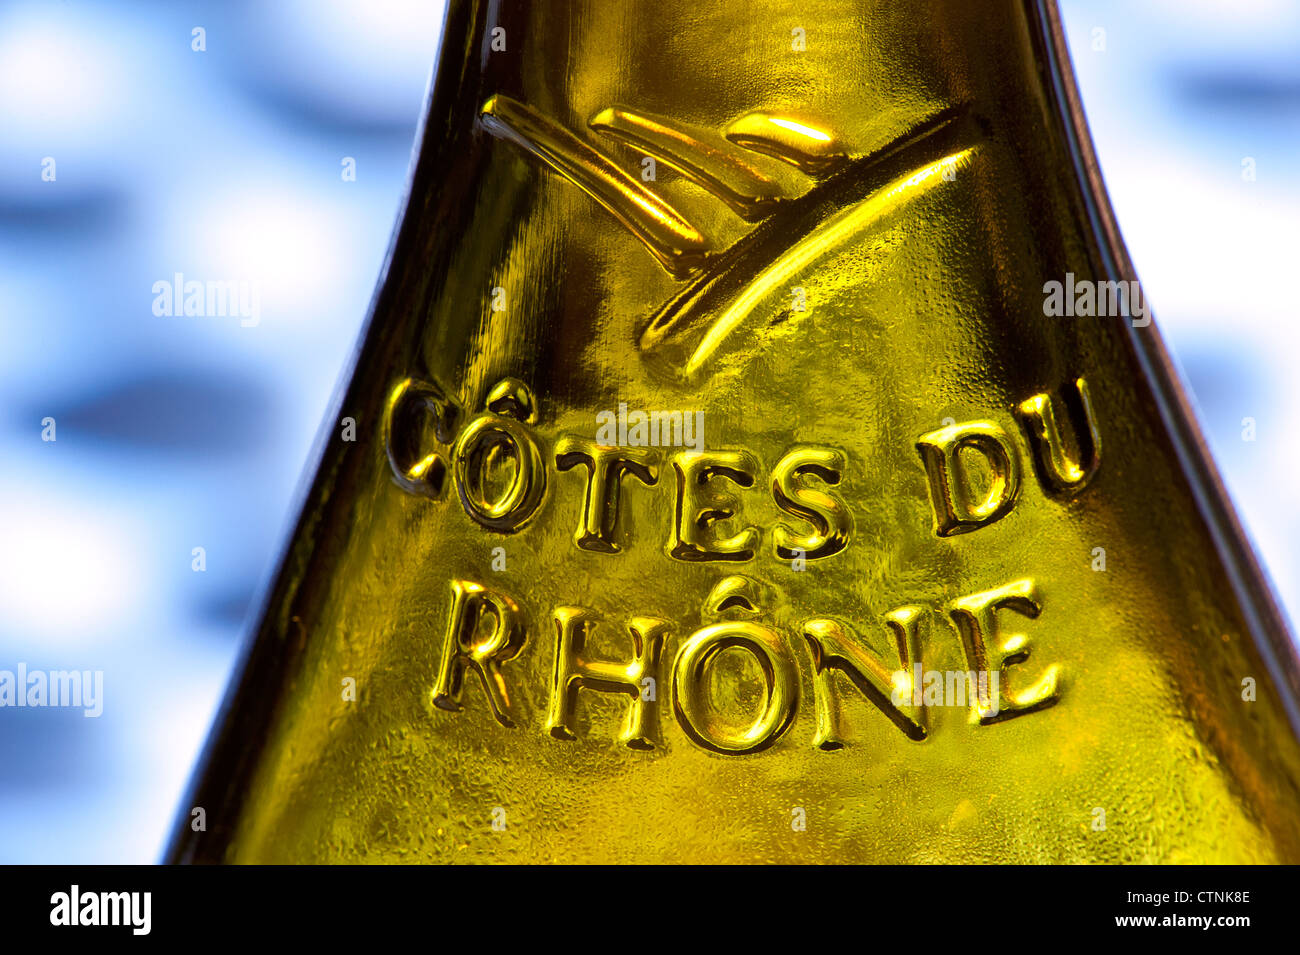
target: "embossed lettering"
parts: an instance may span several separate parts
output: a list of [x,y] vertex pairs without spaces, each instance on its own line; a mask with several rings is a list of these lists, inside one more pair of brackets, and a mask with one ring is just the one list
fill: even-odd
[[702,495],[702,488],[714,477],[725,478],[745,488],[754,486],[757,461],[747,450],[700,453],[684,452],[673,457],[677,487],[675,528],[671,551],[672,557],[691,562],[720,560],[747,561],[753,557],[759,536],[758,528],[747,526],[731,537],[716,540],[710,533],[712,525],[736,516],[738,506],[733,496],[720,494]]
[[633,645],[633,657],[630,663],[587,661],[581,658],[589,631],[597,618],[592,612],[579,607],[557,607],[554,612],[557,634],[547,730],[556,739],[576,740],[575,714],[578,689],[585,688],[602,692],[624,693],[633,699],[620,739],[628,748],[653,749],[658,738],[658,712],[653,691],[647,694],[645,680],[652,686],[658,675],[665,635],[670,629],[668,622],[657,618],[634,617],[628,623]]
[[556,446],[556,465],[563,472],[581,464],[587,468],[587,479],[583,511],[574,540],[579,548],[605,553],[616,553],[621,549],[616,536],[618,524],[622,478],[624,474],[630,474],[646,486],[656,486],[658,478],[655,463],[657,456],[655,452],[601,447],[591,440],[565,435]]
[[1028,638],[1022,634],[1004,634],[998,622],[997,611],[1010,610],[1032,619],[1041,613],[1041,603],[1034,580],[1025,578],[995,589],[960,598],[951,605],[950,614],[960,634],[970,669],[977,671],[997,671],[996,701],[973,699],[972,716],[985,725],[1050,706],[1059,699],[1059,664],[1052,664],[1026,689],[1014,696],[1007,694],[1007,667],[1026,661],[1030,653]]
[[[452,599],[438,677],[431,700],[438,708],[460,711],[466,669],[472,667],[480,677],[494,717],[505,727],[515,726],[509,714],[509,694],[499,666],[516,657],[522,648],[525,637],[518,606],[506,595],[488,590],[479,584],[464,580],[452,580]],[[484,621],[491,621],[491,629],[484,636],[482,630]]]
[[1036,470],[1045,487],[1051,492],[1060,495],[1072,495],[1083,489],[1096,473],[1100,461],[1101,441],[1085,378],[1079,377],[1062,389],[1061,402],[1072,431],[1072,442],[1078,453],[1073,457],[1068,453],[1055,403],[1049,394],[1037,394],[1022,402],[1017,409],[1017,414],[1032,448]]
[[918,628],[924,609],[916,606],[905,606],[890,611],[884,618],[896,648],[898,667],[888,667],[862,645],[863,641],[848,626],[834,619],[816,618],[804,624],[804,635],[812,653],[814,673],[814,697],[817,719],[814,747],[825,750],[840,749],[844,744],[838,728],[837,714],[832,704],[834,696],[833,671],[840,670],[887,717],[912,740],[924,740],[928,734],[922,705],[895,705],[894,698],[914,698],[913,690],[895,685],[898,679],[910,680],[913,661],[920,662],[921,656]]
[[[936,533],[943,537],[969,532],[999,519],[1010,511],[1018,493],[1020,481],[1020,463],[1015,447],[1004,430],[992,422],[981,421],[952,425],[923,435],[916,443],[926,469],[934,512]],[[992,475],[991,484],[982,502],[973,499],[970,476],[961,452],[969,450],[980,453],[985,459]]]
[[811,447],[800,447],[787,452],[773,469],[772,480],[773,495],[779,508],[786,513],[804,520],[813,526],[814,533],[800,536],[786,524],[778,524],[774,532],[776,555],[783,560],[811,560],[830,556],[843,550],[848,543],[851,523],[848,510],[839,498],[827,492],[804,486],[801,480],[804,475],[812,475],[829,485],[839,484],[844,466],[844,454],[834,450]]
[[[730,621],[705,627],[695,632],[680,648],[673,666],[674,709],[680,725],[694,742],[714,752],[733,755],[755,753],[767,748],[781,736],[793,720],[798,699],[798,674],[794,663],[779,634],[770,629],[751,622]],[[758,664],[764,680],[764,702],[762,712],[748,728],[735,731],[721,725],[710,703],[709,682],[710,666],[719,654],[733,647],[749,652]]]
[[434,384],[409,378],[400,382],[390,395],[382,419],[383,442],[388,460],[397,483],[406,491],[436,499],[443,495],[448,472],[448,462],[441,452],[424,449],[421,444],[426,421],[431,426],[437,440],[445,446],[451,445],[458,412],[457,406]]
[[[526,386],[514,379],[503,379],[490,393],[487,402],[488,411],[472,419],[457,439],[453,453],[457,490],[466,513],[483,526],[500,532],[512,532],[520,528],[539,507],[545,487],[546,473],[538,444],[525,425],[534,419],[533,399]],[[493,495],[489,490],[494,471],[508,471],[504,491]]]

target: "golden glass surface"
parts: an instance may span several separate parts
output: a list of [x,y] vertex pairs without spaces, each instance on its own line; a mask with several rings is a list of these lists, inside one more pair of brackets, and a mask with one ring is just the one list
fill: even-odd
[[1087,138],[1054,5],[1027,0],[761,2],[560,0],[556,2],[452,2],[407,204],[361,346],[252,645],[179,820],[170,858],[198,862],[1300,862],[1300,672],[1292,643],[1217,479],[1146,315],[1047,315],[1050,282],[1076,289],[1133,279]]

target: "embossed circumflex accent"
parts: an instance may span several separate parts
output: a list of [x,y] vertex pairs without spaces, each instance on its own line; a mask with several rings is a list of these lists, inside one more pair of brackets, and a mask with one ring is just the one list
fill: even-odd
[[[495,95],[483,105],[480,118],[486,131],[519,145],[603,204],[679,279],[704,271],[653,315],[641,337],[640,348],[652,362],[689,381],[776,291],[819,259],[847,246],[881,219],[944,180],[946,174],[967,165],[976,150],[977,126],[963,109],[944,110],[921,123],[905,135],[869,155],[852,160],[836,133],[817,120],[756,110],[728,124],[721,138],[663,117],[614,105],[599,112],[588,121],[592,130],[629,143],[663,161],[758,226],[728,248],[720,250],[681,212],[618,166],[613,159],[553,121],[504,95]],[[796,199],[730,144],[791,164],[821,184]]]
[[618,167],[606,156],[578,138],[573,133],[530,108],[505,96],[497,95],[487,100],[480,112],[481,124],[492,134],[521,146],[555,171],[576,184],[595,199],[644,242],[666,268],[678,275],[688,273],[700,265],[709,250],[709,243],[699,231],[669,204]]

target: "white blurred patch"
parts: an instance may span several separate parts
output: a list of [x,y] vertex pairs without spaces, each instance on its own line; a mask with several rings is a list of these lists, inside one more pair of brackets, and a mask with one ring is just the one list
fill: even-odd
[[9,135],[80,135],[112,125],[115,116],[130,105],[124,96],[124,76],[128,66],[121,61],[122,49],[113,43],[113,36],[95,28],[95,21],[79,21],[30,5],[21,5],[0,15],[0,120]]
[[331,308],[351,279],[354,266],[342,241],[348,223],[313,196],[259,190],[248,185],[202,205],[194,222],[193,235],[198,238],[194,251],[206,274],[195,278],[257,282],[262,291],[262,311],[265,319],[310,319]]
[[[12,651],[15,644],[40,641],[41,648],[92,646],[101,635],[121,627],[141,606],[146,572],[133,528],[103,512],[64,493],[45,494],[32,489],[39,486],[39,475],[29,474],[26,483],[0,488],[0,525],[4,530],[4,546],[0,548],[0,626],[15,639],[6,642]],[[52,466],[56,468],[57,442],[46,446]],[[87,491],[91,490],[93,475],[87,475]]]
[[[16,3],[0,8],[0,198],[57,203],[75,201],[117,182],[123,173],[104,154],[119,154],[131,140],[139,92],[141,52],[136,38],[124,32],[101,11],[50,3]],[[48,159],[54,159],[54,182],[42,178]]]

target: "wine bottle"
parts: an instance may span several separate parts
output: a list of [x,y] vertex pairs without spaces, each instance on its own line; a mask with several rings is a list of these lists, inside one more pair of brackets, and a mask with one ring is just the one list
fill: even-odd
[[1293,643],[1201,440],[1115,226],[1074,85],[1058,13],[1049,0],[827,0],[816,4],[664,0],[452,1],[405,206],[357,355],[323,433],[310,487],[246,655],[178,819],[169,858],[180,862],[1300,862],[1300,671]]

